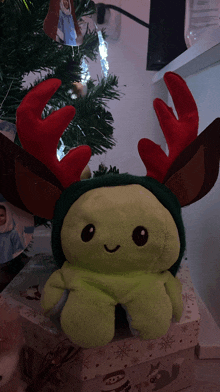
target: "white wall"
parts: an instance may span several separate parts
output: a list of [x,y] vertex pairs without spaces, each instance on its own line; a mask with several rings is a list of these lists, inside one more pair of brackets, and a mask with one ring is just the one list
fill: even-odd
[[[137,148],[138,141],[142,138],[146,137],[151,139],[165,148],[165,141],[153,108],[153,99],[159,97],[163,99],[167,99],[166,89],[163,83],[156,85],[152,85],[152,79],[154,72],[146,71],[148,36],[148,29],[138,24],[126,16],[122,15],[121,20],[121,32],[120,39],[114,42],[108,41],[108,52],[109,72],[119,77],[119,86],[121,90],[125,94],[120,101],[113,101],[109,102],[109,109],[113,116],[115,129],[114,134],[117,144],[112,150],[108,150],[106,154],[93,157],[89,163],[91,170],[97,170],[100,163],[103,162],[108,168],[110,165],[118,167],[121,172],[128,172],[135,175],[146,175],[146,170],[139,156]],[[115,0],[109,3],[119,6],[123,9],[148,23],[149,23],[150,0],[146,1],[140,0]],[[101,67],[98,59],[97,63],[90,63],[89,68],[92,78],[96,80],[96,75],[101,75]],[[114,16],[115,11],[111,10],[112,15]],[[102,2],[110,2],[106,0]]]
[[[186,229],[187,245],[187,254],[190,265],[190,269],[193,282],[201,297],[208,307],[218,325],[220,326],[220,179],[219,177],[213,188],[203,199],[188,207],[183,208],[183,217]],[[199,134],[216,118],[220,116],[220,64],[186,79],[188,86],[192,92],[198,106],[200,122],[199,125]]]

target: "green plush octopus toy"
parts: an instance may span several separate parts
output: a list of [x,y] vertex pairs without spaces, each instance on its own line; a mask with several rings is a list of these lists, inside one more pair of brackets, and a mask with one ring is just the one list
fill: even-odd
[[5,164],[1,170],[6,179],[0,186],[0,191],[7,200],[18,207],[35,215],[53,220],[52,233],[52,250],[58,269],[51,275],[44,288],[41,304],[45,312],[51,310],[60,300],[65,290],[69,291],[68,297],[61,314],[60,322],[63,332],[76,344],[85,348],[107,345],[115,336],[115,306],[120,303],[126,310],[131,330],[136,332],[141,339],[155,339],[167,334],[173,316],[179,321],[183,311],[181,284],[176,275],[185,250],[185,235],[181,212],[181,208],[197,201],[207,194],[217,180],[219,163],[219,119],[215,119],[198,137],[198,110],[192,95],[185,82],[179,75],[169,72],[164,75],[164,80],[175,104],[178,120],[170,108],[161,99],[155,99],[154,107],[169,148],[168,157],[160,147],[148,139],[141,139],[138,144],[138,151],[148,171],[148,176],[137,176],[126,174],[105,175],[90,179],[80,180],[81,173],[90,160],[92,150],[87,146],[80,146],[72,150],[59,162],[56,156],[57,143],[75,114],[75,109],[71,106],[67,106],[53,113],[45,119],[40,118],[45,105],[62,83],[57,79],[49,79],[34,87],[23,100],[17,111],[17,132],[23,148],[19,147],[0,134],[1,151],[11,151],[4,156]]

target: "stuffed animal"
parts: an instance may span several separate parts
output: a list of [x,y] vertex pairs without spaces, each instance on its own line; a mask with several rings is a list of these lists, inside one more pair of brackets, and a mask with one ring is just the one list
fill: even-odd
[[0,392],[24,392],[24,384],[21,379],[20,375],[19,366],[19,358],[21,349],[24,344],[24,338],[22,332],[21,322],[18,310],[10,308],[3,298],[1,296],[0,301]]
[[184,80],[176,74],[169,72],[163,77],[173,99],[178,116],[177,120],[172,110],[160,99],[154,100],[154,107],[169,148],[169,157],[165,154],[159,146],[147,139],[142,139],[138,144],[139,153],[147,169],[148,175],[142,177],[125,174],[107,175],[80,181],[80,175],[91,158],[91,149],[87,146],[80,146],[72,150],[59,162],[56,156],[56,150],[60,137],[75,114],[75,109],[70,105],[53,113],[45,119],[40,118],[43,108],[62,83],[56,79],[50,79],[41,83],[32,89],[23,100],[17,111],[17,130],[23,149],[18,147],[0,134],[0,159],[5,163],[1,167],[0,191],[9,202],[35,215],[53,220],[52,235],[52,249],[58,268],[51,276],[44,287],[41,304],[45,312],[51,310],[60,300],[65,290],[69,290],[68,298],[61,313],[61,326],[66,335],[76,344],[85,348],[105,345],[113,339],[115,331],[115,306],[119,303],[126,308],[132,328],[138,332],[141,339],[155,339],[167,333],[173,314],[178,322],[181,317],[183,308],[180,281],[175,277],[185,250],[185,234],[180,208],[191,204],[205,196],[213,186],[218,177],[220,142],[220,119],[216,119],[211,125],[198,136],[198,113],[196,104]]

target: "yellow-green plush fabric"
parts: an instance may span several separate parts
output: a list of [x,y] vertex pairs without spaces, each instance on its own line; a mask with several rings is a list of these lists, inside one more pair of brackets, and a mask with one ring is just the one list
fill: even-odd
[[[101,188],[91,190],[85,193],[72,205],[64,219],[61,234],[61,242],[63,251],[66,258],[72,265],[95,272],[110,274],[114,273],[121,274],[134,271],[159,272],[167,270],[178,258],[180,249],[180,244],[179,237],[176,225],[170,213],[158,200],[150,191],[136,184],[117,187]],[[148,238],[146,244],[138,247],[132,238],[133,232],[137,227],[143,227],[147,230]],[[95,232],[94,235],[90,241],[84,242],[81,237],[82,230],[89,224],[93,224]],[[117,246],[121,247],[113,253],[106,251],[106,246],[110,251],[114,250]]]
[[132,327],[140,332],[140,337],[144,339],[153,339],[164,335],[168,331],[173,313],[178,321],[182,313],[181,283],[167,270],[175,263],[179,256],[181,247],[178,229],[172,215],[161,203],[152,192],[139,184],[130,184],[123,186],[101,187],[89,190],[81,195],[70,207],[63,220],[61,231],[61,247],[67,261],[63,265],[61,269],[52,274],[45,286],[42,301],[42,306],[46,311],[52,308],[60,299],[65,288],[71,291],[61,314],[61,325],[63,330],[71,339],[75,343],[85,348],[105,345],[114,338],[115,314],[115,306],[118,302],[126,306],[128,312],[132,319]]
[[[120,303],[125,304],[132,319],[132,328],[137,329],[140,333],[140,337],[144,339],[155,339],[164,335],[168,331],[173,313],[177,321],[179,321],[183,308],[181,296],[181,285],[178,279],[173,277],[169,271],[162,273],[149,274],[137,273],[124,274],[125,276],[100,274],[77,269],[67,262],[65,262],[61,269],[53,273],[45,285],[42,306],[46,311],[52,308],[55,304],[54,298],[58,302],[65,288],[69,289],[70,293],[61,315],[61,325],[63,330],[74,343],[85,348],[101,346],[106,344],[112,340],[114,336],[115,318],[115,304]],[[166,295],[168,290],[171,295]]]
[[152,178],[145,176],[141,177],[139,176],[135,176],[125,173],[127,174],[122,174],[106,175],[75,183],[63,192],[55,207],[52,229],[52,247],[53,255],[58,267],[61,268],[66,259],[61,246],[61,231],[65,217],[70,208],[77,199],[87,192],[93,189],[114,187],[117,186],[124,186],[133,184],[137,184],[149,190],[170,213],[175,221],[178,230],[180,242],[180,250],[178,258],[169,269],[169,270],[174,277],[177,272],[183,256],[186,246],[184,225],[183,224],[180,204],[176,196],[164,185]]

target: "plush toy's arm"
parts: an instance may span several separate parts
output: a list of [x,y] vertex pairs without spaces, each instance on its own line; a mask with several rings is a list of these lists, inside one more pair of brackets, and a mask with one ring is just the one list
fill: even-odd
[[173,276],[170,272],[169,274],[169,278],[167,282],[165,284],[166,291],[171,301],[173,310],[173,314],[175,317],[177,321],[179,321],[182,315],[183,311],[182,292],[182,285],[178,278]]
[[41,301],[41,305],[44,310],[44,312],[46,312],[51,309],[58,303],[62,296],[65,289],[66,289],[64,280],[63,279],[61,272],[61,270],[56,270],[50,277],[46,283],[44,287],[42,296]]

